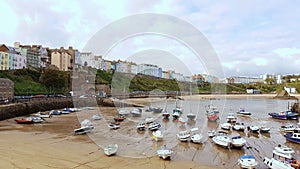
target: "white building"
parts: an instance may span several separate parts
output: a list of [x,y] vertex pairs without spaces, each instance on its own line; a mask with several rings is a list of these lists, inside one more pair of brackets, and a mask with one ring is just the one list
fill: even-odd
[[162,77],[162,69],[156,65],[148,64],[139,64],[138,67],[138,73],[140,73],[146,75],[157,77],[161,77],[160,78]]
[[102,56],[96,56],[91,52],[81,52],[80,55],[80,59],[77,56],[76,60],[79,62],[80,61],[80,63],[77,63],[83,66],[86,64],[88,66],[89,66],[93,68],[102,69],[103,65],[103,60]]

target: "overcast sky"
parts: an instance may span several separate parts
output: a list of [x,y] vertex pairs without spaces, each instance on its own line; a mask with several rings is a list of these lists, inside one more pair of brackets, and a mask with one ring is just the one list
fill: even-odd
[[[146,1],[136,0],[124,1],[90,0],[84,1],[68,0],[17,0],[13,1],[9,0],[1,0],[0,11],[2,18],[0,29],[0,42],[12,46],[15,41],[19,41],[22,44],[40,44],[54,48],[73,46],[81,51],[83,50],[88,40],[104,27],[122,18],[136,14],[147,13],[154,13],[165,14],[177,17],[191,24],[195,27],[205,36],[216,52],[222,67],[225,76],[257,76],[265,73],[286,74],[300,74],[300,34],[298,33],[300,26],[300,1],[291,0],[263,1],[259,0],[231,1],[213,1],[209,0],[205,1],[195,0],[166,0]],[[166,39],[160,44],[155,37],[144,37],[138,38],[134,37],[129,44],[121,44],[113,49],[118,49],[118,52],[112,52],[104,56],[112,59],[124,59],[134,56],[138,56],[134,53],[126,53],[126,49],[135,48],[141,44],[146,50],[156,48],[155,51],[161,53],[167,52],[172,54],[184,61],[185,67],[189,67],[191,74],[205,72],[204,66],[190,58],[188,52],[180,52],[177,56],[168,49],[173,48],[179,49],[175,44],[174,39]],[[186,50],[181,45],[182,51]],[[151,41],[156,45],[150,45]],[[171,42],[166,46],[168,40]],[[148,43],[143,43],[146,39]],[[137,47],[141,50],[141,46]],[[105,54],[95,53],[99,55]],[[132,50],[135,52],[139,50]]]

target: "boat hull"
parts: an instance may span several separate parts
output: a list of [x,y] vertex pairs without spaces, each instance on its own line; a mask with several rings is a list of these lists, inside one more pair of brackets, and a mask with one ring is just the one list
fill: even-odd
[[299,143],[300,143],[300,138],[293,138],[293,133],[288,133],[283,136],[288,140],[292,142]]

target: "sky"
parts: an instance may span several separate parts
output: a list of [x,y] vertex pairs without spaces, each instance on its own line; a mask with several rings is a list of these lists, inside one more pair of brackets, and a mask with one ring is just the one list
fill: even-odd
[[[2,18],[0,29],[0,42],[10,46],[17,41],[23,44],[39,44],[53,48],[73,46],[81,51],[86,50],[86,45],[93,36],[112,23],[121,22],[122,18],[146,13],[161,14],[175,17],[190,24],[202,33],[214,50],[218,58],[210,59],[222,67],[217,71],[222,71],[225,77],[236,76],[258,76],[266,73],[273,74],[300,74],[300,36],[298,32],[300,27],[300,1],[292,0],[263,1],[257,0],[246,0],[242,1],[234,0],[223,1],[205,0],[158,0],[154,1],[132,0],[115,0],[109,1],[103,0],[65,0],[61,1],[57,0],[0,0],[0,14]],[[158,64],[157,60],[163,58],[160,66],[166,69],[172,69],[168,63],[173,60],[160,57],[162,53],[174,57],[177,63],[181,63],[185,66],[174,66],[174,70],[181,71],[185,74],[205,73],[209,72],[206,60],[201,58],[201,52],[197,57],[193,48],[180,39],[159,34],[149,35],[133,35],[122,39],[104,53],[95,53],[109,59],[126,59],[138,62],[152,62]],[[139,54],[145,55],[145,51],[151,51],[150,54],[158,54],[147,59],[139,59]],[[179,27],[179,33],[189,34]],[[142,26],[132,24],[132,29]],[[156,20],[148,20],[146,21],[155,24]],[[125,31],[123,27],[114,31]]]

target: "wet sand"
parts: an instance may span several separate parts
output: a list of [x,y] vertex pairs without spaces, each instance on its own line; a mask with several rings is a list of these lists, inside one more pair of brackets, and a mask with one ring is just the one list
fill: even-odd
[[[296,150],[296,157],[300,160],[299,144],[290,143],[285,141],[284,137],[278,131],[278,127],[289,122],[271,119],[265,116],[255,115],[252,117],[238,117],[238,121],[247,124],[268,124],[272,129],[270,134],[253,134],[246,132],[241,132],[231,131],[230,134],[235,135],[241,135],[247,139],[247,146],[240,150],[234,149],[226,149],[216,145],[208,138],[206,134],[209,129],[216,129],[220,126],[216,123],[207,122],[203,114],[199,115],[196,122],[190,122],[185,125],[181,125],[177,120],[163,120],[160,114],[146,112],[144,108],[142,117],[128,117],[125,121],[121,123],[121,128],[117,130],[111,130],[107,127],[107,123],[114,120],[112,119],[118,115],[118,109],[110,107],[97,107],[92,110],[85,109],[79,112],[65,115],[55,116],[40,124],[21,125],[14,122],[14,119],[10,119],[0,122],[0,146],[1,152],[7,152],[1,154],[0,163],[0,168],[128,168],[132,169],[144,167],[151,168],[173,168],[177,169],[186,168],[239,168],[237,165],[237,159],[242,155],[246,153],[254,155],[259,163],[258,168],[267,168],[261,161],[265,156],[271,157],[271,152],[275,145],[279,144],[286,144]],[[151,133],[147,130],[144,132],[138,132],[135,128],[136,123],[150,116],[153,117],[162,124],[162,130],[164,133],[164,141],[156,142],[151,138]],[[176,133],[181,130],[189,129],[195,126],[199,127],[204,137],[202,144],[194,144],[190,142],[179,142],[176,138]],[[93,131],[87,135],[74,135],[73,130],[79,127],[79,122],[85,119],[92,120],[95,127]],[[129,99],[130,102],[147,105],[169,103],[169,108],[173,107],[174,99],[167,99],[147,98],[149,99]],[[165,144],[174,151],[171,161],[165,161],[157,157],[155,153],[157,148]],[[117,143],[119,146],[119,150],[116,156],[108,157],[103,153],[103,147],[111,143]],[[205,95],[184,97],[185,100],[210,100],[217,96]],[[103,120],[93,121],[91,117],[94,113],[99,113],[103,116]],[[246,99],[251,96],[236,96],[230,96],[230,99]],[[273,98],[270,95],[264,96],[264,99]],[[124,108],[131,110],[134,108]]]

